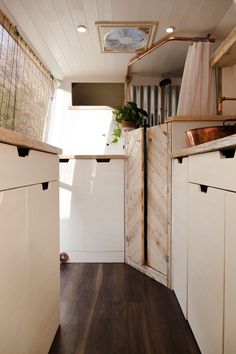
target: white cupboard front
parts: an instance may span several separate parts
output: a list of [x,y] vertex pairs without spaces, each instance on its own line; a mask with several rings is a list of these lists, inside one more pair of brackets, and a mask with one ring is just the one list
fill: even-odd
[[187,255],[188,252],[187,227],[188,199],[188,158],[173,159],[172,166],[172,287],[175,293],[185,317],[187,318]]
[[224,288],[224,193],[220,190],[203,186],[196,184],[189,183],[189,194],[188,205],[189,209],[188,218],[188,320],[195,336],[201,351],[204,354],[222,354],[223,338],[223,310]]
[[61,225],[61,250],[68,253],[70,262],[124,262],[124,159],[112,159],[104,157],[96,159],[72,159],[65,163],[60,164]]
[[1,316],[0,331],[0,353],[9,354],[23,354],[27,353],[27,329],[25,325],[25,314],[27,310],[27,261],[28,257],[27,246],[27,217],[25,205],[26,205],[26,188],[21,188],[14,190],[0,191],[0,240],[1,244],[0,271],[0,312]]
[[235,220],[236,202],[236,193],[230,192],[225,192],[225,302],[224,335],[224,354],[229,354],[236,353],[236,307],[235,303],[236,295],[236,286],[235,282],[236,268],[236,260],[235,256],[236,244],[236,224]]
[[36,352],[40,354],[47,353],[58,327],[59,321],[59,292],[60,282],[58,269],[59,265],[59,243],[58,237],[59,233],[58,212],[58,182],[54,181],[44,185],[38,184],[27,188],[28,222],[28,282],[28,305],[29,311],[28,334],[29,339],[28,348],[28,352],[32,353]]
[[9,354],[29,354],[33,353],[44,354],[48,352],[59,324],[59,298],[60,292],[59,275],[59,220],[58,185],[58,156],[51,154],[27,149],[23,149],[5,144],[0,144],[0,239],[2,249],[0,263],[1,267],[0,276],[0,311],[1,315],[0,334],[0,353]]

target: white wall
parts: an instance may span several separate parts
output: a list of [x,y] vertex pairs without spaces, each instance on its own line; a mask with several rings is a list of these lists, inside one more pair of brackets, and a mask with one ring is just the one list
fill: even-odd
[[91,109],[88,107],[77,110],[71,108],[71,82],[63,81],[58,83],[58,86],[54,100],[52,117],[49,126],[47,143],[61,147],[64,155],[75,155],[112,154],[124,154],[124,136],[120,140],[118,144],[111,144],[112,136],[111,136],[114,126],[113,122],[112,109]]

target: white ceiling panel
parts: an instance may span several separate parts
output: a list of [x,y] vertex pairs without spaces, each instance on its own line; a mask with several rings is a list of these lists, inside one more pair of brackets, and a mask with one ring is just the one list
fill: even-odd
[[[169,24],[175,26],[177,35],[198,36],[204,36],[215,31],[216,36],[225,35],[227,24],[227,16],[222,20],[224,16],[236,6],[232,0],[92,0],[0,0],[0,6],[17,26],[19,31],[33,48],[56,78],[84,82],[124,82],[128,61],[134,56],[131,54],[101,53],[98,34],[95,22],[100,21],[158,21],[158,27],[155,42],[166,36],[165,29]],[[168,72],[175,75],[183,69],[188,43],[169,43],[165,48],[159,49],[136,64],[132,68],[133,75],[153,76]],[[78,33],[76,29],[79,24],[87,26],[88,30],[85,34]],[[232,15],[229,29],[233,26]]]

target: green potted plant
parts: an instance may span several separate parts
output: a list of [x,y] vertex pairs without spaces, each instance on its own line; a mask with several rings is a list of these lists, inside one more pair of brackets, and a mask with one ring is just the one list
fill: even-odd
[[112,112],[115,115],[114,122],[116,126],[113,131],[112,136],[113,138],[112,143],[117,143],[122,133],[122,128],[129,127],[133,128],[137,128],[143,125],[144,123],[144,117],[148,117],[148,113],[144,110],[140,108],[138,108],[136,103],[135,102],[131,102],[129,101],[122,107]]

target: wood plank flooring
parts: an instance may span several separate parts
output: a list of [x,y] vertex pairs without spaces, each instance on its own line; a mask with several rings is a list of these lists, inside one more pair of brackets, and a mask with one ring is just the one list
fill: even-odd
[[49,353],[54,354],[177,354],[201,354],[188,324],[185,320],[173,292],[126,264],[100,264],[73,263],[61,265],[61,326],[57,333]]

